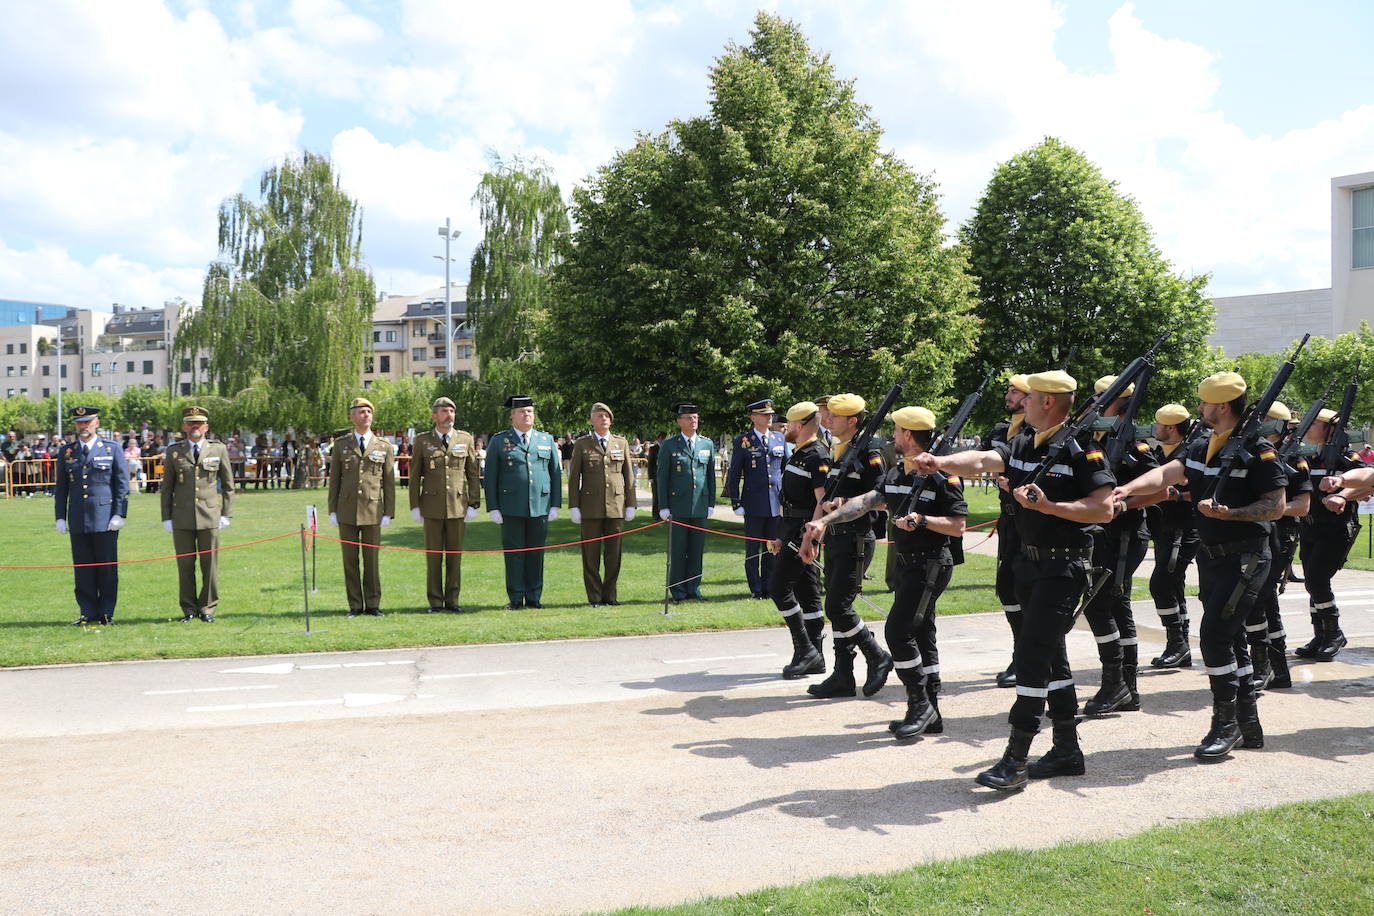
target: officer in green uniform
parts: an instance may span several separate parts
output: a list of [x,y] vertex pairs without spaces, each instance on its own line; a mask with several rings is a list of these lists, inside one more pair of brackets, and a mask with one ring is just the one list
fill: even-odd
[[[328,504],[330,521],[339,528],[350,618],[364,614],[379,617],[383,616],[380,606],[381,590],[378,561],[381,528],[388,526],[395,512],[395,447],[388,441],[371,433],[373,406],[365,397],[352,400],[349,413],[353,428],[335,439],[332,447],[329,473]],[[360,543],[362,547],[363,574],[359,577],[358,562]]]
[[437,551],[426,554],[428,613],[447,611],[460,614],[461,555],[466,523],[476,518],[481,501],[479,460],[473,437],[469,432],[453,428],[457,409],[448,397],[439,397],[432,405],[433,430],[418,434],[413,441],[409,480],[409,495],[412,519],[424,526],[426,551]]
[[502,527],[508,611],[525,606],[542,609],[544,550],[522,550],[518,548],[543,547],[547,540],[548,522],[556,520],[561,501],[562,481],[561,456],[550,433],[533,429],[535,404],[529,396],[517,395],[507,399],[505,406],[510,412],[512,427],[492,436],[488,444],[484,486],[491,519]]
[[[612,412],[606,404],[597,401],[590,409],[592,432],[575,441],[570,459],[568,480],[570,513],[572,521],[581,525],[584,584],[589,604],[593,607],[601,605],[618,605],[617,584],[622,552],[622,537],[624,523],[634,518],[636,501],[628,441],[623,437],[611,434]],[[604,554],[604,578],[600,568]]]
[[[204,408],[193,406],[183,409],[184,439],[169,446],[164,455],[164,472],[160,489],[161,511],[165,530],[172,535],[179,576],[179,597],[183,623],[194,619],[213,622],[217,605],[217,552],[220,528],[229,527],[233,492],[233,476],[227,448],[223,443],[208,441],[208,417]],[[196,572],[197,551],[201,570],[201,588],[197,591]]]
[[700,591],[706,524],[716,500],[715,449],[711,439],[698,435],[699,419],[697,407],[690,403],[681,403],[674,407],[680,434],[665,439],[658,452],[656,475],[660,519],[684,523],[669,527],[669,590],[674,603],[687,599],[706,601]]

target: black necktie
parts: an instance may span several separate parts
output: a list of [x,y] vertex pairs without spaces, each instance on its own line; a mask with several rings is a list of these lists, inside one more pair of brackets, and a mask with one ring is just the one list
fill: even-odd
[[603,437],[598,437],[598,441],[600,448],[604,451],[606,448],[606,441]]
[[358,444],[360,453],[365,452],[365,437],[362,435],[358,435]]
[[198,462],[200,455],[200,450],[198,444],[193,444],[193,461]]
[[449,445],[449,438],[448,434],[442,434],[442,438],[445,449],[447,449]]

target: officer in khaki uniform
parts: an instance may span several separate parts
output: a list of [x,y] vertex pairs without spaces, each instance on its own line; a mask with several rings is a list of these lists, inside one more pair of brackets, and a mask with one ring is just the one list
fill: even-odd
[[[622,554],[621,535],[625,522],[634,518],[636,501],[628,442],[624,437],[610,434],[613,413],[606,404],[598,402],[591,406],[590,416],[593,432],[575,441],[569,462],[568,483],[571,521],[581,524],[584,585],[590,606],[619,605],[616,589]],[[604,553],[604,579],[599,570]]]
[[[169,446],[164,453],[164,473],[160,489],[161,511],[165,530],[172,535],[178,564],[180,605],[183,623],[197,618],[212,623],[217,605],[217,552],[220,529],[230,525],[233,477],[227,448],[224,444],[207,440],[208,416],[202,407],[193,406],[183,409],[183,431],[186,438]],[[196,552],[200,552],[201,586],[197,591],[196,572]]]
[[453,427],[457,409],[448,397],[439,397],[432,405],[433,430],[418,434],[413,441],[409,481],[409,496],[412,518],[424,526],[425,549],[447,553],[427,553],[427,590],[429,613],[445,611],[460,613],[461,555],[466,523],[476,518],[481,500],[479,459],[472,434]]
[[[355,398],[349,412],[353,428],[333,441],[329,471],[328,502],[330,521],[340,529],[342,554],[350,618],[364,614],[378,617],[383,616],[380,606],[381,590],[378,561],[381,528],[388,526],[395,512],[395,446],[371,432],[373,404],[365,398]],[[360,579],[358,567],[359,543],[362,547],[363,572]]]

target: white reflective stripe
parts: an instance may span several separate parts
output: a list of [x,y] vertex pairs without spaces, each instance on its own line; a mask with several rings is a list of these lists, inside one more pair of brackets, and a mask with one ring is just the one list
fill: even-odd
[[789,617],[801,613],[801,609],[800,605],[794,605],[794,606],[786,610],[781,611],[782,616]]
[[931,490],[924,490],[916,497],[921,500],[929,500],[935,498],[935,491]]
[[1097,643],[1102,644],[1110,643],[1120,639],[1119,631],[1111,631],[1111,633],[1095,637]]
[[803,612],[803,618],[807,620],[818,619],[823,617],[824,615],[823,611]]
[[940,670],[940,666],[936,664],[934,665],[929,665],[922,668],[922,673],[929,675],[930,674],[938,674]]
[[1272,640],[1278,639],[1286,637],[1286,630],[1281,627],[1277,630],[1269,631],[1269,638]]
[[835,638],[848,638],[858,634],[866,629],[865,624],[861,621],[859,625],[848,631],[840,632],[834,632],[833,634]]
[[910,494],[913,488],[909,485],[895,486],[890,485],[885,487],[885,491],[889,493],[904,494]]
[[854,479],[859,479],[862,475],[858,472],[848,472],[846,475],[847,478]]
[[1021,607],[1018,603],[1013,605],[1003,605],[1003,611],[1007,613],[1018,613],[1021,611]]
[[918,654],[918,657],[908,660],[894,660],[893,665],[894,669],[907,669],[920,667],[921,659]]
[[1139,644],[1139,641],[1137,637],[1124,637],[1120,639],[1120,644],[1123,646],[1134,646]]
[[811,476],[812,472],[801,466],[796,464],[788,464],[784,470],[788,472],[804,476]]
[[1157,613],[1161,618],[1178,616],[1178,612],[1179,610],[1177,606],[1165,608],[1157,608]]
[[1267,630],[1267,623],[1262,622],[1254,625],[1246,625],[1244,629],[1248,632],[1262,632]]
[[1237,666],[1234,662],[1227,665],[1219,667],[1205,667],[1205,673],[1210,676],[1222,676],[1236,672]]
[[1237,675],[1241,677],[1247,676],[1253,674],[1254,671],[1253,666],[1248,666],[1237,669]]
[[1051,691],[1065,689],[1074,686],[1075,681],[1071,678],[1050,682],[1047,689]]
[[1007,464],[1012,468],[1024,471],[1033,471],[1039,466],[1039,462],[1029,462],[1019,459],[1013,458],[1009,458]]
[[1017,695],[1038,698],[1047,698],[1049,692],[1048,688],[1036,688],[1018,684],[1016,688]]
[[[1196,471],[1200,471],[1206,477],[1218,476],[1221,467],[1210,467],[1201,462],[1189,458],[1185,463],[1187,467]],[[1241,468],[1237,468],[1232,470],[1230,477],[1235,478],[1245,478],[1248,474],[1248,469]]]
[[1319,610],[1335,607],[1337,603],[1333,600],[1321,603],[1315,603],[1310,606],[1314,609]]
[[1312,477],[1316,477],[1325,476],[1331,472],[1327,469],[1321,468],[1309,468],[1309,475]]

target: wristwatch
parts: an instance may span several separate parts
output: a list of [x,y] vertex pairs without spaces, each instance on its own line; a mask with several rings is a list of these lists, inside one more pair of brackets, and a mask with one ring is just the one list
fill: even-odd
[[918,513],[919,520],[914,526],[916,530],[918,530],[926,528],[928,523],[928,519],[926,515]]

